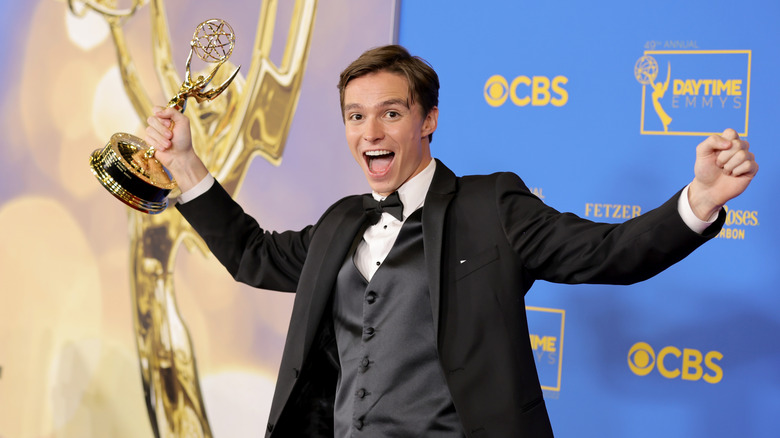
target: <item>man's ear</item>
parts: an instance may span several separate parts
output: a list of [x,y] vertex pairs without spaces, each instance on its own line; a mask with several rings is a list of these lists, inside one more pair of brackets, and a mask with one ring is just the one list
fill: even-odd
[[426,116],[422,126],[422,137],[426,137],[433,133],[437,129],[438,119],[438,107],[433,107]]

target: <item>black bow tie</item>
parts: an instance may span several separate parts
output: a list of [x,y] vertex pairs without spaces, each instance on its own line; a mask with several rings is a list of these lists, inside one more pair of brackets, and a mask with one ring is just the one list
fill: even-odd
[[397,191],[394,192],[385,199],[381,201],[377,201],[369,194],[363,196],[363,206],[372,224],[376,224],[379,220],[383,212],[389,213],[401,222],[403,219],[403,205],[400,199]]

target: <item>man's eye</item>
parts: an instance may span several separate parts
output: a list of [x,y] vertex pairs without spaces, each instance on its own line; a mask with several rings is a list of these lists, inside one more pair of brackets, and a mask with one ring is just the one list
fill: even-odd
[[360,114],[352,114],[348,116],[349,120],[358,121],[362,119],[362,115]]
[[391,118],[395,118],[401,115],[396,111],[388,111],[387,114],[388,117]]

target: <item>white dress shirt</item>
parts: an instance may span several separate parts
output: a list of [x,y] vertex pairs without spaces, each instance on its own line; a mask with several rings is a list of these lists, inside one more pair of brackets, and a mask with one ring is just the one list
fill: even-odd
[[[432,181],[436,165],[435,160],[432,159],[428,166],[419,173],[399,187],[397,191],[403,206],[403,222],[397,219],[389,213],[383,212],[378,223],[367,228],[355,252],[354,261],[357,268],[369,282],[376,271],[389,253],[398,235],[405,220],[415,211],[423,206],[425,197]],[[372,196],[378,201],[385,198],[373,191]]]

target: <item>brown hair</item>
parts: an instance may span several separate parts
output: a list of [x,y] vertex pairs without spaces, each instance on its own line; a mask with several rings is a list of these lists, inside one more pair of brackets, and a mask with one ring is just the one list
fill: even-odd
[[[398,74],[406,78],[410,92],[410,104],[419,103],[422,108],[424,118],[433,108],[438,106],[439,79],[437,74],[428,62],[419,57],[411,55],[404,47],[397,45],[387,45],[368,50],[355,60],[341,73],[338,85],[342,115],[344,118],[344,100],[345,88],[351,80],[372,73],[383,71]],[[433,140],[430,134],[429,141]]]

